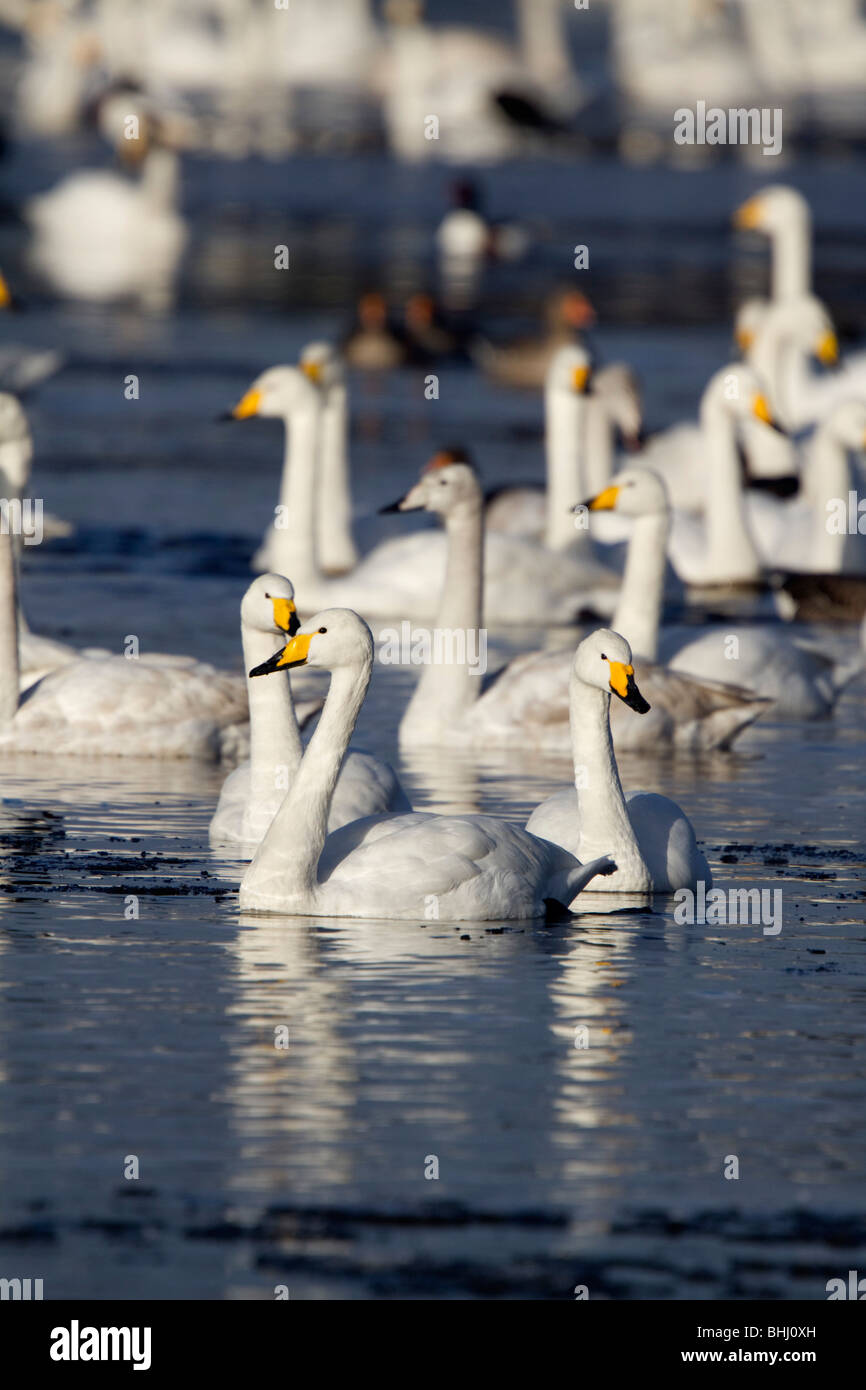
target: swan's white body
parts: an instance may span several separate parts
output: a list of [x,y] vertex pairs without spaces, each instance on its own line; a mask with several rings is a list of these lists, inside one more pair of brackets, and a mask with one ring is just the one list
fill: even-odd
[[[536,746],[564,752],[570,747],[568,688],[574,653],[567,651],[532,652],[514,659],[485,691],[469,663],[433,663],[424,668],[401,723],[400,740],[403,746]],[[618,701],[611,712],[611,725],[617,749],[671,746],[689,750],[726,746],[766,707],[750,694],[733,688],[684,678],[649,662],[638,669],[652,708],[642,719],[634,719]],[[436,626],[438,631],[474,634],[482,627],[481,574],[482,531],[480,490],[474,474],[465,464],[447,463],[428,469],[400,505],[403,510],[421,506],[443,515],[449,547],[448,565]],[[652,534],[647,537],[639,526],[632,539],[618,612],[631,608],[631,624],[645,643],[642,649],[652,656],[664,581],[664,525],[660,531],[648,520]]]
[[[239,847],[242,856],[250,859],[274,818],[301,763],[302,745],[288,673],[264,681],[246,676],[250,722],[250,760],[231,772],[223,785],[209,832],[212,843],[231,843]],[[390,766],[369,754],[353,751],[346,754],[336,785],[328,819],[329,832],[361,817],[392,811],[408,811],[412,808]],[[283,577],[269,573],[252,582],[240,607],[244,663],[247,673],[273,655],[276,637],[282,632],[276,616],[286,621],[295,612],[293,586]]]
[[19,697],[18,616],[16,568],[11,537],[0,530],[0,750],[55,756],[66,755],[217,759],[244,755],[248,736],[246,697],[243,679],[183,656],[129,659],[121,656],[92,656],[70,661],[32,684]]
[[31,256],[34,266],[56,291],[69,297],[102,302],[131,297],[160,309],[171,299],[174,277],[187,237],[185,223],[175,210],[176,156],[163,149],[151,149],[138,183],[110,171],[81,171],[68,176],[58,187],[31,200],[25,211],[34,232]]
[[775,702],[774,714],[789,718],[811,719],[829,715],[842,690],[863,666],[860,658],[850,663],[840,663],[831,655],[807,643],[794,640],[787,633],[768,628],[727,625],[706,633],[683,646],[669,658],[670,669],[704,679],[721,680],[735,676],[739,684]]
[[547,901],[568,902],[598,873],[611,870],[606,856],[585,867],[563,851],[506,822],[485,816],[397,815],[357,821],[328,836],[327,819],[340,767],[368,686],[373,657],[372,636],[360,617],[346,610],[328,610],[317,615],[293,638],[282,657],[288,665],[299,659],[331,670],[331,684],[324,710],[292,786],[240,885],[240,908],[308,915],[449,921],[526,919],[544,915]]
[[[382,98],[384,119],[390,145],[399,158],[412,162],[433,159],[464,163],[491,162],[512,156],[519,147],[519,137],[494,102],[499,92],[517,92],[568,113],[582,100],[580,87],[571,69],[561,30],[562,9],[557,0],[520,0],[521,51],[484,32],[467,28],[429,27],[420,22],[420,6],[402,5],[390,27],[386,52],[376,71],[376,86]],[[439,118],[436,138],[430,137],[428,119],[432,112]]]
[[625,801],[610,736],[609,712],[611,691],[641,710],[646,706],[634,684],[629,644],[616,632],[600,629],[580,644],[573,659],[569,685],[570,722],[576,785],[545,800],[530,816],[526,828],[584,859],[593,854],[593,846],[603,840],[611,843],[617,870],[593,886],[595,890],[609,892],[668,892],[712,881],[708,865],[698,847],[692,826],[678,805],[664,796],[635,792]]
[[[326,603],[355,606],[372,618],[397,617],[429,621],[434,619],[446,563],[446,538],[439,533],[423,532],[386,541],[361,560],[349,575],[334,579],[323,576],[319,562],[317,528],[318,486],[316,464],[321,426],[322,403],[319,392],[296,368],[276,366],[259,377],[233,412],[238,419],[254,415],[276,416],[286,423],[287,445],[275,522],[255,562],[281,573],[292,573],[305,613]],[[578,556],[554,554],[518,537],[492,536],[485,557],[485,611],[490,625],[534,624],[541,609],[548,622],[570,624],[580,608],[589,603],[602,611],[611,605],[611,576],[600,566],[586,566]]]

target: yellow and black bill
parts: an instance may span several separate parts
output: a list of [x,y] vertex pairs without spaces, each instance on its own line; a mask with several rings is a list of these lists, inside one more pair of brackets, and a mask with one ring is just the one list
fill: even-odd
[[610,674],[609,688],[629,707],[640,714],[644,714],[650,710],[651,706],[639,691],[634,676],[634,669],[632,665],[609,660]]
[[255,677],[271,674],[277,671],[291,669],[305,664],[307,660],[310,642],[313,634],[296,633],[282,649],[274,653],[272,657],[249,672],[250,677]]

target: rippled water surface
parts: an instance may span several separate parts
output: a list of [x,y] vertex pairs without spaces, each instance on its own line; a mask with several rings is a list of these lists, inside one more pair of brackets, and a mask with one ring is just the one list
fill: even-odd
[[[295,1297],[568,1296],[583,1283],[594,1297],[823,1297],[826,1280],[866,1261],[863,1203],[866,946],[862,893],[866,682],[859,681],[826,724],[758,724],[728,757],[622,760],[624,784],[672,793],[693,817],[719,885],[782,890],[783,928],[775,937],[756,926],[677,925],[669,901],[642,912],[590,912],[574,923],[509,927],[257,918],[237,912],[238,866],[210,852],[206,832],[223,773],[197,765],[4,759],[0,816],[0,1274],[44,1278],[46,1296],[270,1299],[280,1283]],[[48,508],[78,523],[78,538],[25,554],[23,596],[33,627],[76,642],[188,652],[240,670],[237,612],[251,551],[272,507],[282,449],[276,423],[213,424],[260,369],[346,322],[341,305],[374,268],[421,282],[444,179],[337,159],[289,166],[238,165],[231,200],[206,161],[190,165],[186,194],[195,237],[177,314],[168,320],[50,305],[37,291],[14,336],[68,351],[68,367],[29,399],[37,448],[34,488]],[[632,359],[644,375],[653,424],[694,411],[702,381],[730,352],[726,312],[738,286],[763,283],[761,256],[733,273],[725,216],[756,175],[729,167],[711,176],[622,171],[599,160],[565,172],[505,168],[489,176],[494,211],[510,216],[530,206],[548,229],[523,271],[504,270],[487,297],[488,327],[502,331],[528,323],[552,274],[570,271],[569,248],[597,228],[602,355]],[[412,524],[376,516],[442,439],[468,443],[489,482],[537,475],[541,457],[539,401],[491,386],[458,367],[442,369],[439,402],[425,402],[420,372],[353,384],[353,463],[361,544]],[[419,807],[474,806],[518,820],[570,774],[566,763],[534,756],[473,759],[446,753],[399,766]],[[813,196],[831,250],[817,258],[825,293],[862,325],[862,208],[849,199],[852,164],[790,171]],[[228,258],[239,225],[252,262],[286,220],[308,261],[331,267],[274,306],[251,273],[248,289],[208,278],[207,252]],[[359,730],[362,744],[397,761],[394,733],[412,677],[379,666]],[[8,199],[50,184],[62,166],[46,152],[12,157]],[[23,264],[24,230],[10,216],[0,227],[4,263]],[[537,630],[494,643],[496,656],[546,640],[542,613]],[[140,375],[140,401],[123,400],[126,373]],[[123,1179],[129,1155],[139,1158],[139,1180]],[[331,226],[330,261],[315,234]]]

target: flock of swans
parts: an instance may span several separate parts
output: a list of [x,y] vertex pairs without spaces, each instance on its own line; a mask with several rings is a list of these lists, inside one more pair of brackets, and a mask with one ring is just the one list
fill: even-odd
[[[546,487],[506,488],[486,497],[469,454],[457,447],[436,451],[404,495],[383,512],[429,512],[441,525],[387,539],[361,557],[353,537],[347,375],[340,349],[322,340],[308,344],[296,365],[274,366],[256,378],[225,418],[276,417],[285,425],[285,452],[273,520],[263,535],[240,611],[244,678],[182,656],[152,654],[133,661],[95,649],[79,651],[31,632],[19,607],[19,558],[8,526],[0,530],[0,750],[45,754],[244,759],[226,778],[209,831],[215,850],[247,863],[240,882],[241,907],[287,913],[396,919],[424,915],[433,899],[439,921],[517,920],[572,906],[583,888],[611,895],[666,892],[710,882],[710,870],[685,811],[664,796],[622,790],[615,752],[641,748],[725,749],[761,715],[804,720],[827,715],[863,660],[842,661],[777,622],[692,626],[688,640],[663,624],[666,599],[751,594],[772,570],[797,568],[802,578],[848,577],[861,615],[866,597],[866,558],[861,535],[832,536],[825,525],[828,503],[859,483],[853,456],[866,449],[866,358],[856,357],[821,375],[840,355],[831,319],[811,293],[809,208],[795,191],[775,186],[750,199],[736,219],[770,238],[773,297],[748,303],[738,316],[737,337],[746,358],[715,371],[701,398],[699,419],[642,441],[642,401],[632,372],[622,363],[599,368],[577,336],[548,344],[544,389]],[[587,613],[609,623],[581,641],[522,653],[485,684],[466,662],[428,661],[399,722],[400,748],[529,747],[571,755],[575,781],[535,809],[524,828],[494,816],[416,814],[391,766],[351,745],[373,670],[376,646],[367,620],[403,618],[476,637],[486,625],[568,628]],[[7,499],[25,495],[33,452],[25,414],[13,396],[0,396],[0,463]],[[327,696],[302,681],[305,670],[330,674]],[[301,730],[318,713],[318,722],[305,750]],[[790,437],[806,420],[812,432],[804,443]],[[620,461],[618,438],[632,447]]]

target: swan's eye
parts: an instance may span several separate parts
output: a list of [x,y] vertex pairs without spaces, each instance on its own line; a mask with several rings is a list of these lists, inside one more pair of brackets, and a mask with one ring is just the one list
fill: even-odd
[[264,596],[265,598],[270,599],[271,597],[271,595],[270,594],[266,592]]
[[440,478],[439,482],[441,487],[447,485],[448,480],[444,478]]
[[317,631],[321,634],[326,634],[327,632],[327,628],[323,627],[322,627]]
[[601,659],[603,660],[607,660],[606,654],[602,653],[601,655]]

